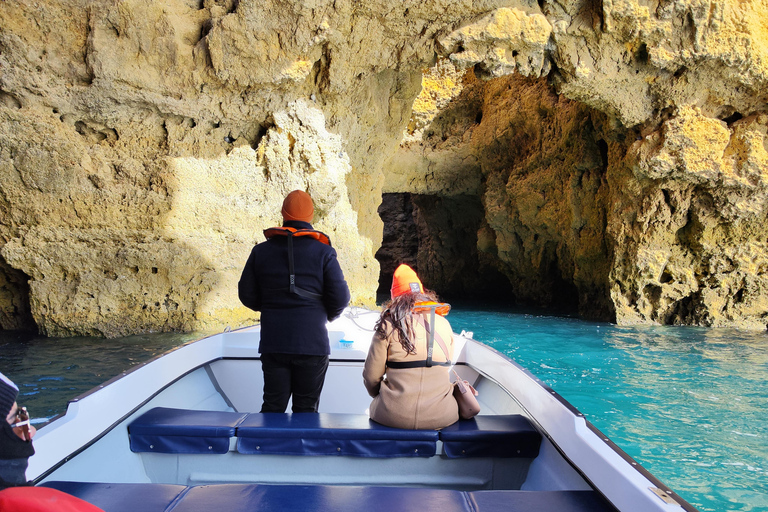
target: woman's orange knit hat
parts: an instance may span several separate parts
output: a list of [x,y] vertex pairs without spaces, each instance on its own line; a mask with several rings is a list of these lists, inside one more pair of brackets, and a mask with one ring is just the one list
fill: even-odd
[[394,273],[391,289],[391,298],[393,299],[408,292],[417,293],[423,293],[424,291],[422,284],[416,273],[412,268],[405,264],[400,264]]
[[284,220],[293,220],[311,223],[314,215],[314,209],[312,200],[309,194],[301,190],[294,190],[287,195],[283,203],[282,210],[282,215]]

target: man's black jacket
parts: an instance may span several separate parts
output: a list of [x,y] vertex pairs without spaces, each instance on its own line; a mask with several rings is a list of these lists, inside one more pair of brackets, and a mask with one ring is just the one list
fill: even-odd
[[[240,300],[246,307],[261,312],[261,339],[259,349],[260,353],[281,353],[315,355],[328,355],[331,351],[325,322],[337,318],[349,303],[350,293],[337,259],[336,251],[330,246],[306,236],[293,236],[295,286],[321,296],[319,300],[305,298],[289,292],[289,272],[288,243],[287,236],[275,236],[254,247],[245,265],[238,286]],[[310,223],[296,221],[286,221],[282,226],[300,229],[313,229]]]

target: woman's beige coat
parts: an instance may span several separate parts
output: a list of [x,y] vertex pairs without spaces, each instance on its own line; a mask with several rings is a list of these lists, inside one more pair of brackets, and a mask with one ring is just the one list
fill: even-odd
[[[439,429],[454,423],[459,419],[458,409],[449,375],[449,367],[437,366],[417,368],[387,368],[387,361],[405,362],[426,360],[428,336],[423,322],[419,321],[419,315],[413,315],[416,337],[414,344],[417,353],[407,354],[400,343],[398,335],[389,322],[384,324],[386,336],[375,333],[370,346],[363,373],[364,382],[369,394],[374,398],[370,406],[370,416],[374,421],[388,426],[409,429]],[[433,351],[433,362],[444,362],[452,358],[454,339],[449,322],[441,316],[435,316],[436,330],[448,347],[448,358],[435,340]],[[427,319],[429,315],[420,315]]]

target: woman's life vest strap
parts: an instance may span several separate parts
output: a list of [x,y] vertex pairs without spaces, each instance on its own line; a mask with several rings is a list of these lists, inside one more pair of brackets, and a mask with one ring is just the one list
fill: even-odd
[[404,362],[387,361],[386,366],[393,369],[404,369],[417,368],[439,366],[450,367],[452,363],[448,362],[432,362],[432,364],[428,366],[426,360],[422,360],[418,361],[402,361]]
[[290,293],[304,298],[316,300],[321,300],[323,296],[296,286],[295,281],[294,255],[293,246],[293,236],[307,236],[327,245],[331,246],[330,238],[322,232],[309,229],[298,229],[290,227],[275,227],[264,230],[264,236],[269,239],[275,236],[287,236],[289,272],[289,286],[286,290]]
[[[441,366],[449,367],[452,365],[448,351],[447,346],[441,336],[436,329],[430,328],[429,324],[423,316],[419,315],[420,320],[424,325],[429,335],[427,360],[397,362],[391,361],[387,361],[386,366],[395,369],[418,368],[424,367]],[[446,358],[446,362],[434,362],[432,359],[434,341],[437,341]],[[451,306],[447,304],[429,303],[418,303],[414,310],[421,305],[428,304],[433,307],[432,310],[434,315],[435,308],[447,306],[448,310]],[[434,318],[432,318],[432,324],[434,327]]]

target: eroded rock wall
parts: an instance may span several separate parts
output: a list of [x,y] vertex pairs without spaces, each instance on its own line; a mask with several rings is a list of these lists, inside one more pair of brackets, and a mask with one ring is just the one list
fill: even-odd
[[[253,316],[238,306],[236,284],[244,259],[264,228],[279,222],[280,197],[293,188],[307,188],[318,200],[318,226],[347,247],[350,261],[372,260],[359,249],[359,237],[345,182],[351,165],[342,143],[326,131],[324,115],[309,98],[320,68],[296,66],[284,76],[272,77],[283,53],[277,40],[244,27],[249,23],[259,25],[245,2],[237,15],[234,4],[167,2],[152,5],[145,2],[47,2],[38,13],[31,3],[3,4],[2,50],[3,74],[2,187],[6,216],[2,225],[2,255],[7,264],[29,276],[31,308],[38,326],[47,334],[87,333],[111,336],[149,330],[197,329],[244,321]],[[239,69],[226,59],[251,45],[261,62],[241,62]],[[252,82],[270,84],[263,92],[242,84],[238,72],[255,65]],[[347,268],[351,284],[365,282],[370,276],[356,268]],[[295,85],[282,89],[272,79]]]
[[[476,245],[476,265],[481,262],[505,275],[512,288],[509,299],[527,305],[579,309],[584,316],[595,318],[613,317],[613,309],[609,299],[610,245],[607,241],[607,213],[611,198],[607,182],[608,146],[622,147],[621,138],[606,140],[605,115],[555,93],[545,79],[532,79],[516,75],[485,81],[476,80],[471,73],[464,77],[464,89],[425,129],[421,141],[406,144],[390,163],[405,176],[410,163],[418,159],[438,160],[444,155],[461,155],[471,166],[476,181],[464,193],[477,190],[484,214],[473,222],[476,231],[465,238]],[[431,238],[451,240],[444,228],[434,221],[425,225],[425,230],[433,226]],[[429,217],[427,204],[422,200],[423,217]],[[439,196],[443,193],[433,188],[430,193]],[[473,216],[464,214],[464,223]]]
[[[582,315],[628,323],[687,324],[765,329],[768,322],[766,172],[765,112],[766,108],[765,26],[753,21],[768,14],[765,3],[663,2],[650,6],[630,1],[543,3],[542,10],[551,27],[550,46],[535,46],[524,31],[547,25],[513,20],[518,32],[498,30],[500,16],[483,18],[444,39],[445,56],[458,67],[453,72],[440,65],[425,74],[423,97],[438,96],[447,106],[435,115],[416,115],[399,153],[392,158],[394,193],[405,183],[429,194],[448,195],[476,191],[483,196],[487,226],[478,225],[478,243],[498,255],[497,265],[507,276],[521,302],[555,305],[558,299],[577,300]],[[435,77],[462,88],[432,86]],[[551,56],[550,64],[541,64],[540,54]],[[488,80],[480,86],[473,82],[475,75]],[[516,77],[501,77],[515,66]],[[418,168],[431,170],[424,181]],[[461,167],[461,181],[450,174]],[[549,70],[548,80],[535,79]]]
[[256,0],[95,0],[0,1],[0,321],[5,329],[34,321],[43,333],[121,335],[139,331],[206,329],[252,322],[257,316],[239,306],[235,290],[241,267],[262,229],[279,221],[279,201],[292,188],[306,188],[317,201],[316,226],[332,235],[357,304],[372,304],[380,270],[374,256],[382,240],[382,224],[376,211],[384,191],[437,196],[423,203],[446,204],[461,196],[478,198],[485,212],[476,233],[477,255],[508,277],[520,299],[545,304],[564,296],[589,316],[613,315],[619,323],[655,322],[766,327],[766,100],[768,96],[768,7],[763,0],[727,1],[449,1],[391,2]]
[[624,323],[667,323],[764,329],[768,323],[768,163],[765,114],[754,114],[730,123],[705,116],[698,108],[684,107],[662,125],[660,129],[635,141],[610,176],[615,194],[609,232],[617,250],[611,276],[611,297],[617,309],[617,317]]
[[58,0],[22,1],[0,3],[0,239],[3,275],[1,305],[4,328],[17,326],[21,317],[16,303],[28,294],[29,309],[37,327],[46,335],[93,334],[115,336],[139,331],[205,329],[252,322],[257,316],[238,305],[235,286],[251,245],[262,239],[261,229],[279,222],[279,200],[294,187],[308,190],[317,202],[316,226],[332,235],[356,303],[372,305],[379,268],[373,256],[380,243],[382,226],[375,209],[381,201],[382,162],[396,148],[420,88],[421,69],[434,61],[436,36],[505,4],[500,0],[466,3],[439,1],[410,3],[334,1],[172,0],[167,2]]

